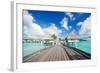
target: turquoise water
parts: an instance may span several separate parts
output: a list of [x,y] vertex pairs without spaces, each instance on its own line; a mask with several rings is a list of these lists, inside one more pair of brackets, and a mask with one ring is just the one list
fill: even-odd
[[33,43],[28,43],[26,42],[22,44],[23,48],[23,52],[22,50],[23,54],[23,57],[31,54],[42,49],[47,48],[52,46],[50,44],[46,44],[36,43],[37,42]]
[[73,46],[74,47],[75,47],[85,52],[90,53],[91,53],[91,41],[89,40],[85,40],[87,41],[83,41],[75,42]]
[[[49,44],[44,44],[43,42],[43,44],[36,42],[38,43],[34,42],[36,43],[30,43],[24,42],[22,46],[23,46],[23,57],[31,54],[42,49],[51,47],[53,45]],[[70,42],[70,44],[72,47],[75,47],[85,52],[90,53],[91,53],[91,41],[89,40],[85,41],[80,41],[73,44],[73,46],[72,46]]]

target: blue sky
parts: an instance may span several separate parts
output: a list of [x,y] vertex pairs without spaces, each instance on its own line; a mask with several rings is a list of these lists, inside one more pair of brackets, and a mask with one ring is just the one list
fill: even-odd
[[90,36],[91,28],[90,26],[91,22],[91,13],[77,12],[62,12],[58,11],[60,12],[56,11],[58,12],[54,11],[44,11],[28,10],[23,10],[23,21],[24,33],[25,31],[24,35],[30,36],[31,34],[31,37],[35,35],[39,35],[41,36],[46,35],[51,36],[49,35],[55,34],[57,36],[61,38],[63,38],[71,34],[74,34],[80,36]]

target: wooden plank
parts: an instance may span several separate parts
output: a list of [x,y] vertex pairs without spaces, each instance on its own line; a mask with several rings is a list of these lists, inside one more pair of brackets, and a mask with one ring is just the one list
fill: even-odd
[[44,61],[42,62],[47,61],[58,61],[71,60],[78,60],[82,59],[80,60],[84,59],[88,59],[80,53],[79,53],[73,49],[68,48],[68,47],[62,45],[62,44],[58,44],[56,45],[51,48],[46,49],[42,51],[41,51],[38,53],[30,57],[26,62],[38,62],[42,61],[40,62]]

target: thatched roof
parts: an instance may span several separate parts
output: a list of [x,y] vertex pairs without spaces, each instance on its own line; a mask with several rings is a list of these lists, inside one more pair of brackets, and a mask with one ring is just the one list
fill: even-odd
[[80,38],[76,35],[71,35],[67,37],[69,40],[76,40]]

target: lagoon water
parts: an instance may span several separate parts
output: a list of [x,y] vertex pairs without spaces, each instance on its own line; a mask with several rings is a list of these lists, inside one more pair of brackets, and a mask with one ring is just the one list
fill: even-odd
[[[36,43],[37,42],[33,43],[29,43],[25,42],[24,44],[23,42],[23,57],[31,54],[42,49],[51,47],[51,45],[50,44],[46,44]],[[72,47],[75,47],[83,51],[91,54],[91,41],[89,40],[85,41],[80,41],[75,43],[77,44]]]
[[76,48],[77,48],[85,52],[90,53],[91,53],[91,41],[89,40],[85,41],[83,41],[77,42]]
[[49,45],[38,43],[34,42],[36,43],[32,42],[34,43],[30,43],[26,42],[22,44],[23,48],[22,54],[23,52],[23,57],[31,54],[42,49],[47,48],[52,46],[50,45]]
[[91,54],[91,41],[89,40],[85,40],[87,41],[83,41],[75,42],[76,45],[71,46],[74,47],[87,53]]

